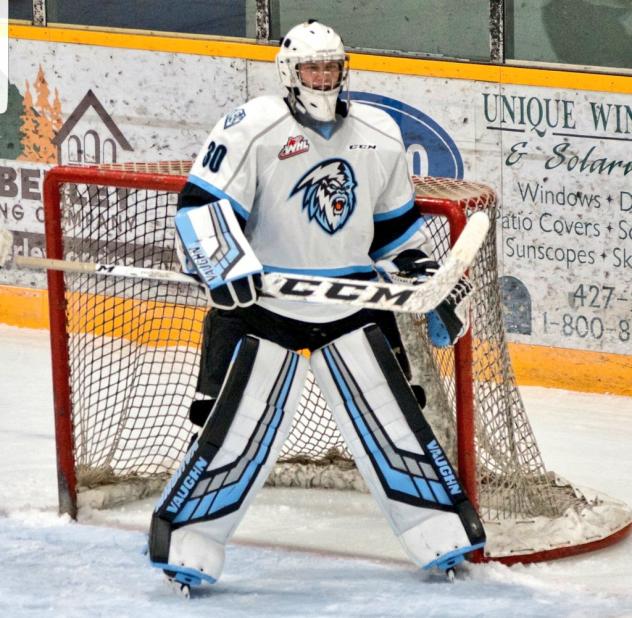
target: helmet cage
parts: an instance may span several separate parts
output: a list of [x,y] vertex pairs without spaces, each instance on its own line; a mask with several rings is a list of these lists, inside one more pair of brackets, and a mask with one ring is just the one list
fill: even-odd
[[[308,114],[319,121],[331,121],[335,119],[336,102],[339,94],[344,86],[348,91],[348,56],[343,53],[324,52],[302,56],[289,54],[277,56],[277,65],[282,83],[290,92],[291,103],[298,106],[300,111]],[[311,84],[306,81],[306,70],[300,70],[308,65],[314,65]],[[337,63],[339,68],[334,78],[333,68],[328,69],[326,65],[333,62]],[[319,65],[323,68],[320,72],[316,69]]]
[[344,55],[337,57],[322,58],[311,56],[305,59],[298,58],[294,64],[295,77],[299,85],[306,89],[314,91],[327,91],[336,90],[339,92],[342,85],[345,82],[348,71],[348,58]]

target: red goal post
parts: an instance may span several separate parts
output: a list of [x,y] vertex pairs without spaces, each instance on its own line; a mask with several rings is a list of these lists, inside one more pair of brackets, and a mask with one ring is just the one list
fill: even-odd
[[[157,489],[175,466],[188,441],[186,410],[194,396],[194,379],[181,394],[181,382],[168,383],[169,375],[195,376],[203,302],[178,286],[135,282],[108,287],[94,275],[75,275],[49,270],[48,278],[60,511],[76,517],[80,489],[153,478]],[[471,331],[452,349],[437,352],[428,343],[423,320],[406,315],[400,323],[418,382],[437,385],[436,392],[429,388],[429,420],[456,465],[468,495],[479,508],[490,538],[484,559],[496,559],[508,563],[550,559],[584,552],[610,544],[630,533],[632,514],[626,505],[595,492],[597,501],[545,469],[515,383],[505,339],[497,275],[495,226],[470,272],[475,287]],[[103,261],[176,269],[171,218],[175,209],[175,196],[185,183],[188,161],[101,167],[56,166],[47,173],[44,188],[47,257],[58,259],[84,259]],[[351,477],[350,459],[315,384],[308,383],[294,427],[271,482],[299,486],[307,471],[328,483],[324,468],[339,470],[342,478]],[[496,196],[490,188],[478,183],[450,179],[414,178],[417,206],[432,228],[440,258],[449,250],[472,212],[484,209],[496,221]],[[563,530],[560,522],[573,520],[569,530]],[[546,533],[555,524],[553,538]]]

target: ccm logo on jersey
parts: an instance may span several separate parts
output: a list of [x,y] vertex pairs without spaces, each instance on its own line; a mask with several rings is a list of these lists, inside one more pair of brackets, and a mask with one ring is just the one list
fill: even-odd
[[282,160],[294,156],[307,152],[310,147],[309,142],[302,134],[294,137],[290,136],[286,144],[282,148],[277,157]]
[[351,144],[353,145],[349,145],[349,150],[373,150],[377,149],[377,145],[375,144]]

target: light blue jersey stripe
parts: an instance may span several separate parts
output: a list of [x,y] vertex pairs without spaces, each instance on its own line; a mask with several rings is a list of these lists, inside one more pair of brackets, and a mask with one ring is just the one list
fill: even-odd
[[291,268],[267,265],[263,264],[264,272],[273,272],[293,274],[301,274],[313,276],[338,277],[358,273],[372,272],[374,268],[370,265],[363,265],[325,269],[313,269]]
[[414,207],[414,196],[410,200],[400,207],[394,210],[383,213],[374,214],[373,219],[375,222],[379,222],[389,220],[400,216],[404,214]]

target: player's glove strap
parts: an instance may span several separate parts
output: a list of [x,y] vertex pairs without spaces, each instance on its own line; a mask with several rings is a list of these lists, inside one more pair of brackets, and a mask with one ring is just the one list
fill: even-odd
[[381,260],[375,263],[375,269],[383,280],[393,283],[416,284],[425,282],[436,273],[439,267],[438,263],[420,250],[414,249],[408,249],[399,254],[391,260]]
[[[443,347],[453,344],[467,332],[470,322],[469,317],[470,305],[469,298],[472,291],[472,285],[468,277],[463,277],[439,306],[427,316],[429,334],[431,339],[436,346]],[[392,283],[421,284],[436,274],[439,264],[419,249],[407,249],[391,260],[381,260],[375,264],[375,268],[383,279]]]
[[445,300],[437,307],[435,311],[428,315],[428,327],[430,338],[436,346],[441,347],[454,344],[468,331],[470,324],[470,301],[473,288],[471,281],[465,275],[456,285]]
[[258,293],[257,288],[261,287],[261,276],[257,274],[235,280],[209,290],[209,301],[211,306],[222,309],[233,309],[237,307],[246,307],[255,303],[258,297]]

